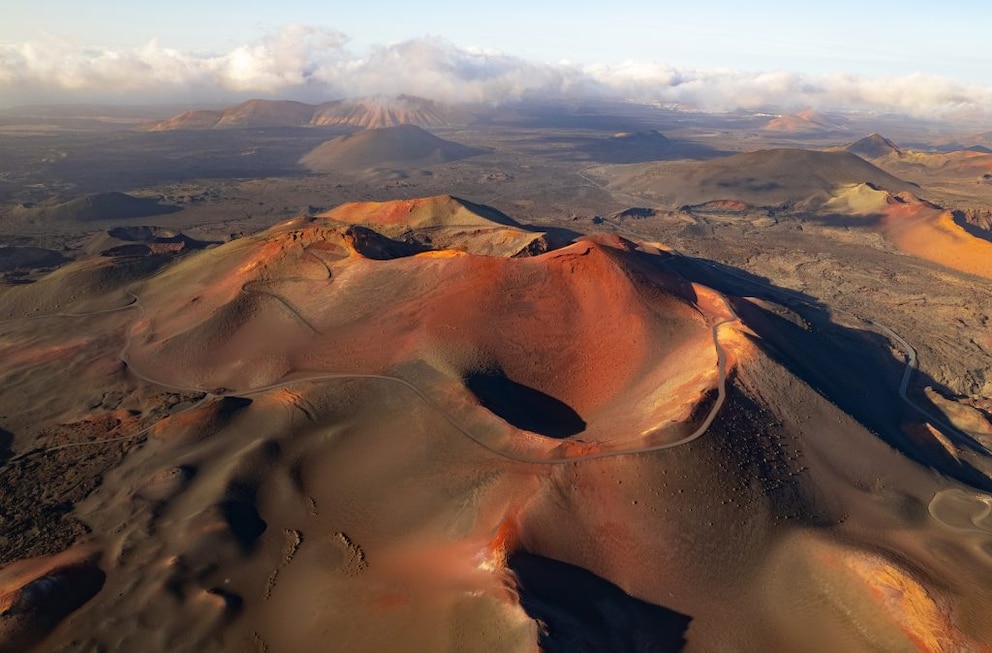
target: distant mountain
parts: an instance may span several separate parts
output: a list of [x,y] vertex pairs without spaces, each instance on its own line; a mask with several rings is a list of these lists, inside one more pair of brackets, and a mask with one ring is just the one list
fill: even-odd
[[769,121],[763,128],[767,130],[785,132],[799,132],[803,133],[836,131],[844,129],[841,125],[812,109],[808,109],[795,114],[785,114]]
[[313,106],[304,103],[288,101],[251,100],[223,111],[215,127],[220,128],[231,127],[236,128],[298,126],[308,125],[313,112]]
[[316,106],[310,124],[319,126],[330,125],[350,125],[368,128],[388,127],[408,124],[428,128],[466,124],[472,121],[472,116],[467,112],[435,101],[408,95],[403,95],[393,98],[370,98],[329,102]]
[[337,137],[319,145],[301,159],[300,163],[312,171],[349,170],[359,170],[390,165],[397,166],[425,166],[457,160],[480,154],[484,151],[440,138],[414,125],[401,125],[363,131],[352,135]]
[[209,110],[191,110],[180,114],[174,117],[154,124],[145,128],[149,131],[169,131],[183,129],[207,129],[214,128],[223,116],[223,111]]
[[61,202],[50,202],[34,205],[23,205],[14,209],[12,213],[13,218],[39,223],[55,223],[113,221],[126,220],[167,214],[180,211],[179,207],[160,204],[157,199],[136,197],[118,192],[105,192],[84,196]]
[[634,132],[619,132],[610,137],[593,142],[583,148],[594,160],[606,163],[629,163],[642,162],[662,159],[673,147],[673,142],[656,129]]
[[408,95],[394,97],[374,97],[332,101],[315,105],[292,101],[250,100],[226,109],[214,111],[195,110],[186,112],[169,119],[144,127],[150,131],[169,131],[174,130],[297,127],[342,125],[369,128],[385,127],[409,124],[425,127],[444,127],[469,123],[473,117],[467,112],[435,101]]
[[892,141],[877,133],[872,134],[853,143],[843,149],[846,151],[867,159],[875,159],[894,154],[901,154],[902,150]]
[[836,187],[859,183],[868,183],[892,193],[915,190],[915,186],[886,172],[852,153],[843,151],[818,151],[782,148],[742,153],[707,161],[654,163],[630,171],[623,180],[616,183],[617,187],[625,191],[640,193],[649,192],[663,201],[660,205],[676,206],[696,206],[723,200],[744,203],[753,207],[772,207],[788,204],[815,204],[831,198]]
[[939,178],[942,183],[983,183],[992,178],[992,150],[978,144],[968,147],[958,144],[947,144],[935,151],[929,149],[923,150],[898,147],[891,141],[877,134],[873,134],[841,149],[859,156],[895,175],[924,185]]
[[894,193],[912,189],[913,185],[895,177],[849,152],[824,152],[796,149],[772,149],[739,154],[699,164],[692,177],[701,200],[736,199],[758,206],[798,201],[829,193],[838,186],[851,183],[866,182]]

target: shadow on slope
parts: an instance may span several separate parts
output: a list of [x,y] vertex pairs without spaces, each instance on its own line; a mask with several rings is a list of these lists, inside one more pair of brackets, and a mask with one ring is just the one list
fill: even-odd
[[826,227],[864,229],[868,230],[877,229],[882,225],[884,217],[881,213],[872,213],[865,215],[822,214],[814,214],[802,216],[804,220]]
[[479,400],[484,407],[517,428],[554,438],[566,438],[584,431],[587,423],[570,406],[556,398],[535,389],[512,380],[499,370],[488,370],[469,375],[465,380],[465,385]]
[[984,229],[976,223],[968,220],[965,212],[956,209],[952,214],[954,223],[970,235],[986,241],[992,242],[992,229]]
[[[983,491],[992,491],[992,479],[965,460],[952,455],[938,441],[911,436],[903,426],[924,419],[900,397],[900,383],[907,364],[892,354],[895,343],[873,330],[840,325],[825,304],[807,294],[774,286],[769,280],[732,267],[686,256],[670,256],[665,263],[687,279],[710,287],[728,296],[735,311],[746,325],[759,335],[754,341],[763,351],[901,453],[918,463]],[[914,403],[929,414],[939,416],[944,413],[917,389],[929,386],[948,396],[954,393],[918,368],[913,374],[907,394]],[[957,447],[980,458],[988,458],[988,453],[968,435],[945,424],[941,430]],[[778,304],[780,311],[746,298],[753,298]]]
[[102,590],[106,580],[106,573],[93,563],[86,562],[55,569],[23,586],[0,613],[0,644],[4,645],[3,651],[27,651],[40,641],[64,619],[95,596]]
[[632,653],[674,653],[682,650],[685,644],[684,636],[692,617],[632,597],[615,585],[582,568],[526,552],[517,552],[509,557],[508,564],[517,577],[521,604],[528,615],[543,625],[539,637],[539,648],[547,653],[587,653],[611,651],[626,651]]
[[11,448],[13,441],[13,434],[3,429],[0,429],[0,466],[2,466],[12,457],[13,453]]

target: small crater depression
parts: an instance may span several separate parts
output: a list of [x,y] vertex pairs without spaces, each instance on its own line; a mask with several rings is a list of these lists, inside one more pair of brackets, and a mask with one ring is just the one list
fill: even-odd
[[238,542],[244,550],[249,551],[253,549],[256,541],[267,528],[267,524],[260,516],[254,505],[245,501],[235,500],[227,500],[220,505],[221,513]]
[[572,407],[557,398],[508,378],[502,371],[497,369],[474,372],[465,377],[464,382],[469,391],[473,393],[483,406],[516,428],[529,431],[552,438],[563,439],[580,433],[586,429],[586,423]]

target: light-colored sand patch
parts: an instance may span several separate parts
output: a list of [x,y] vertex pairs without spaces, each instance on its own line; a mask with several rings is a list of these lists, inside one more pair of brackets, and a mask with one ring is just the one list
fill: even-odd
[[992,496],[982,493],[952,488],[937,493],[931,501],[928,508],[930,515],[942,525],[948,528],[961,531],[978,532],[992,535]]

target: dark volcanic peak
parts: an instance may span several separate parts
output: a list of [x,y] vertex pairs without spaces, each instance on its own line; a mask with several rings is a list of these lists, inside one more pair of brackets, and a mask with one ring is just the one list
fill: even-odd
[[360,170],[384,166],[426,166],[453,161],[484,153],[484,151],[440,138],[413,124],[367,130],[351,135],[337,137],[319,145],[301,159],[301,164],[314,171],[337,170]]
[[408,95],[394,97],[382,96],[332,101],[315,105],[300,102],[254,99],[220,111],[189,111],[146,128],[152,131],[164,131],[188,129],[331,126],[340,125],[373,128],[410,124],[425,127],[444,127],[469,123],[472,117],[469,113],[435,101]]
[[619,132],[610,137],[592,142],[584,148],[594,160],[606,163],[630,163],[650,161],[663,159],[673,146],[673,142],[657,130],[645,130],[634,132]]
[[871,183],[894,194],[915,189],[913,185],[886,172],[850,152],[840,151],[816,151],[797,149],[772,149],[738,154],[697,164],[687,170],[677,192],[681,204],[696,205],[716,200],[738,200],[757,207],[776,206],[781,204],[828,198],[837,187],[850,184]]
[[844,148],[846,151],[868,159],[880,158],[892,154],[900,154],[902,151],[894,142],[877,133],[873,133],[868,136],[859,140]]
[[15,217],[39,222],[58,223],[126,220],[167,214],[181,211],[179,207],[160,204],[157,199],[136,197],[118,192],[105,192],[75,198],[67,201],[23,206],[14,211]]

